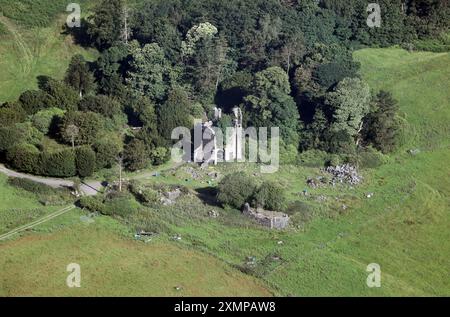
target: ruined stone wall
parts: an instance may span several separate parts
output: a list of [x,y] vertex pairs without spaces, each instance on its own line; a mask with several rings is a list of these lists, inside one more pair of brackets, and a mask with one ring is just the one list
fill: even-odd
[[243,211],[243,214],[257,221],[261,225],[267,227],[271,229],[284,229],[288,226],[289,222],[289,216],[286,214],[278,212],[268,211],[260,209],[256,210],[251,208],[249,204],[245,204]]

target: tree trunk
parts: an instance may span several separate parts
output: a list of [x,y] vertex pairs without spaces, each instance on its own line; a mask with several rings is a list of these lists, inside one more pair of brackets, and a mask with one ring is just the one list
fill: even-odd
[[123,162],[123,158],[124,157],[121,156],[117,157],[117,161],[119,166],[119,192],[122,192],[122,182],[123,184],[122,177]]
[[364,124],[363,120],[360,124],[360,126],[357,134],[356,141],[356,145],[358,148],[361,142],[361,132],[363,128]]
[[222,69],[220,68],[217,75],[216,79],[215,88],[215,92],[217,92],[219,86],[220,80]]
[[119,169],[119,191],[122,192],[122,167],[120,164]]

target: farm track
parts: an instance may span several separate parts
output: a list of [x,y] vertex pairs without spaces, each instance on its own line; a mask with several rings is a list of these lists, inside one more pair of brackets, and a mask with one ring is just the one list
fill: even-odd
[[33,54],[29,47],[16,27],[10,20],[3,16],[0,16],[0,21],[7,29],[11,33],[15,40],[16,45],[17,45],[19,50],[22,54],[24,59],[23,68],[23,73],[26,74],[30,73],[33,61]]
[[71,205],[43,217],[32,222],[17,228],[7,233],[0,235],[0,241],[9,238],[14,235],[19,233],[33,228],[39,225],[49,221],[66,213],[76,208],[74,207],[76,206]]

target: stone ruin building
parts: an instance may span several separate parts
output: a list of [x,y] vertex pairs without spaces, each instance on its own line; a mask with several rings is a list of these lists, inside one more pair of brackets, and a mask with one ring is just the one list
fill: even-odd
[[249,204],[246,203],[243,210],[243,214],[257,221],[261,225],[271,229],[284,229],[288,226],[290,218],[287,214],[280,212],[273,211],[269,211],[259,208],[255,209],[251,208]]
[[[242,110],[236,106],[233,110],[233,126],[231,129],[231,134],[228,136],[223,136],[225,140],[218,140],[213,122],[212,121],[204,122],[198,122],[195,127],[197,129],[201,131],[202,137],[200,142],[194,146],[194,162],[201,162],[205,165],[213,164],[216,165],[220,161],[228,161],[242,160],[243,154],[242,134],[243,120]],[[215,119],[220,120],[222,113],[222,109],[215,108]]]

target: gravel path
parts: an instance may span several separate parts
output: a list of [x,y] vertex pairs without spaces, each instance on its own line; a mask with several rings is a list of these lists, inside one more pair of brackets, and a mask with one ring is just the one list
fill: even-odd
[[[47,185],[53,188],[73,188],[74,182],[69,180],[57,178],[52,178],[42,177],[21,173],[12,170],[7,168],[2,164],[0,164],[0,173],[2,173],[9,177],[22,178],[31,180],[35,182]],[[90,181],[86,182],[81,182],[80,189],[83,194],[87,196],[94,196],[103,190],[104,187],[100,181]],[[130,177],[130,179],[143,179],[152,177],[156,171],[149,171]],[[171,167],[171,169],[177,168],[185,163],[178,163]]]

